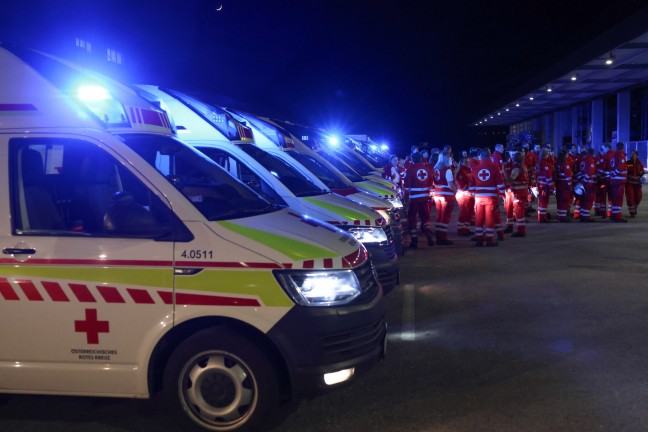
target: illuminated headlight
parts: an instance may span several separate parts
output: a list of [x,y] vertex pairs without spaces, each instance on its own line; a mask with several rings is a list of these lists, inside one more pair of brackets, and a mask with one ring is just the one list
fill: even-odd
[[403,204],[399,197],[395,197],[393,198],[387,198],[388,201],[396,208],[403,208]]
[[295,271],[276,271],[275,274],[280,284],[297,304],[304,306],[331,306],[347,304],[353,300],[361,294],[361,287],[354,272],[350,270],[326,271]]
[[346,229],[347,231],[355,237],[359,242],[364,243],[380,243],[388,241],[385,231],[381,228],[375,227],[360,227],[354,226]]
[[377,209],[376,211],[377,211],[386,222],[388,225],[391,223],[391,217],[388,211],[388,210]]

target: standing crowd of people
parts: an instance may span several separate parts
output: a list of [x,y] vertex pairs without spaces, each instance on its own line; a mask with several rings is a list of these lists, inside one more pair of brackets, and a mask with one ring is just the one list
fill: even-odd
[[[618,223],[628,222],[621,214],[625,198],[630,218],[635,218],[642,198],[642,184],[644,180],[644,168],[634,149],[627,158],[624,143],[604,143],[597,154],[594,149],[572,144],[564,145],[556,155],[552,145],[535,145],[530,149],[529,144],[516,142],[508,145],[496,144],[492,153],[489,148],[474,148],[463,152],[459,163],[455,161],[451,147],[428,150],[413,146],[404,161],[394,154],[383,171],[383,177],[393,182],[401,193],[407,208],[411,248],[418,248],[418,232],[423,233],[429,246],[454,244],[447,235],[454,208],[458,207],[456,222],[458,236],[470,236],[477,246],[497,246],[508,232],[513,237],[526,237],[527,214],[536,211],[538,223],[549,223],[554,219],[547,210],[551,196],[555,196],[557,211],[556,222],[563,223],[578,220],[585,223],[594,222],[596,217]],[[432,204],[435,210],[435,224],[431,220]],[[531,206],[535,200],[536,210]]]

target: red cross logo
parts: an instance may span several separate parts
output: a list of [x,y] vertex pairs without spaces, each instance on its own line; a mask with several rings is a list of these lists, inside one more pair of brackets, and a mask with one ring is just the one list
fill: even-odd
[[426,170],[422,169],[418,169],[416,175],[419,180],[423,181],[427,180],[428,176],[428,174]]
[[610,166],[613,167],[615,166],[615,161],[616,160],[612,159],[610,161]]
[[97,309],[85,309],[85,321],[77,320],[74,321],[75,327],[75,332],[85,332],[87,335],[87,344],[99,344],[99,333],[109,333],[109,321],[98,321],[97,316]]
[[491,175],[490,171],[484,168],[478,172],[478,177],[479,177],[481,181],[485,181],[489,180]]
[[434,177],[436,181],[439,181],[441,176],[440,177],[440,173],[439,170],[434,170]]

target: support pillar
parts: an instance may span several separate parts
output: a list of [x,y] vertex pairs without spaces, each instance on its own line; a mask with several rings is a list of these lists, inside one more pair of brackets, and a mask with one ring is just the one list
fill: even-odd
[[604,102],[603,98],[598,98],[593,100],[592,99],[591,116],[591,130],[592,146],[596,151],[600,150],[601,145],[604,141]]
[[628,90],[617,93],[617,141],[627,143],[630,139],[630,93]]

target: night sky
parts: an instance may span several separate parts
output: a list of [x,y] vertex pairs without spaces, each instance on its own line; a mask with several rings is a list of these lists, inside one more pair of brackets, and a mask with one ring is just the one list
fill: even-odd
[[386,140],[403,149],[423,141],[434,147],[450,143],[461,149],[478,143],[477,128],[468,125],[495,107],[503,96],[625,18],[645,7],[645,0],[448,1],[260,0],[157,0],[58,0],[4,0],[0,9],[0,42],[34,48],[60,55],[67,53],[77,37],[112,46],[124,54],[123,72],[125,81],[173,86],[178,89],[222,95],[224,100],[233,99],[254,112],[350,133],[368,134],[376,140]]

